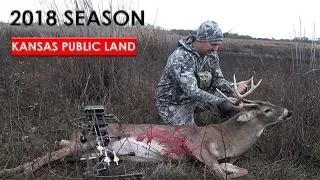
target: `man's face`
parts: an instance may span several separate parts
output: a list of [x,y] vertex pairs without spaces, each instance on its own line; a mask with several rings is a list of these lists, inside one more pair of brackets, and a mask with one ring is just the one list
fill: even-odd
[[209,55],[218,50],[219,47],[222,43],[222,41],[216,41],[212,42],[198,42],[195,48],[196,48],[196,50],[199,54],[204,55]]

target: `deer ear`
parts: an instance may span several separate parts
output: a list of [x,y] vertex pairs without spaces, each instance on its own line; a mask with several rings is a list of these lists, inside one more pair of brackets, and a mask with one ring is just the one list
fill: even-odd
[[236,121],[242,122],[246,122],[253,118],[254,117],[254,113],[251,111],[244,113],[236,118]]
[[244,114],[239,116],[238,116],[236,120],[236,121],[245,122],[243,121],[248,121],[248,116]]

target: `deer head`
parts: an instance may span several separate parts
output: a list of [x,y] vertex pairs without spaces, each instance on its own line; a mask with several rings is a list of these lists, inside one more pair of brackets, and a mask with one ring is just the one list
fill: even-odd
[[236,119],[236,121],[246,122],[249,121],[253,119],[258,119],[259,123],[264,125],[267,126],[278,122],[283,120],[290,119],[292,116],[292,112],[289,110],[280,106],[275,105],[271,103],[263,101],[255,101],[243,100],[243,101],[245,105],[241,112],[238,114],[240,114]]
[[234,93],[236,95],[237,101],[235,102],[230,100],[227,96],[217,89],[218,92],[230,102],[234,104],[238,104],[241,100],[244,104],[244,107],[237,117],[236,121],[248,122],[252,119],[259,119],[260,123],[264,125],[268,125],[273,124],[279,121],[291,118],[292,114],[292,112],[285,108],[278,106],[275,105],[271,103],[263,101],[253,101],[245,99],[244,98],[246,97],[254,91],[260,84],[262,80],[261,78],[258,83],[254,86],[253,77],[249,79],[246,83],[249,84],[251,80],[251,87],[247,92],[242,95],[241,95],[237,89],[237,83],[235,75],[233,76],[234,82],[234,89],[228,86]]

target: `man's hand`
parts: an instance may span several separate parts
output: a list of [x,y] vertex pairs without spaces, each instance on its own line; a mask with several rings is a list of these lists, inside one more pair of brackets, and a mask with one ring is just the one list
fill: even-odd
[[242,81],[238,83],[237,84],[237,89],[240,94],[243,94],[246,90],[248,86],[247,83],[248,85],[248,81]]
[[237,100],[236,98],[232,97],[228,97],[228,99],[232,101],[236,109],[238,112],[242,110],[243,106],[243,102],[241,102],[237,105],[238,104],[234,104]]
[[235,103],[237,99],[233,97],[228,97],[229,100],[233,102],[233,105]]

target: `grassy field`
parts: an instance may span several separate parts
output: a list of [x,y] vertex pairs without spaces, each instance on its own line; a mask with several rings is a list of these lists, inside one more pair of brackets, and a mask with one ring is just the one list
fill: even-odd
[[[69,121],[83,116],[83,106],[90,104],[101,104],[105,106],[107,113],[114,113],[122,123],[155,123],[154,91],[168,57],[175,48],[181,36],[157,29],[135,28],[108,29],[95,27],[85,28],[14,28],[2,25],[0,29],[0,125],[0,140],[2,144],[0,148],[0,169],[18,166],[43,154],[58,149],[54,142],[62,138],[67,139],[75,128]],[[238,79],[247,79],[252,76],[256,79],[263,79],[262,83],[249,99],[257,99],[271,102],[291,109],[295,115],[292,120],[280,123],[268,128],[251,150],[242,156],[236,164],[249,169],[249,175],[242,179],[320,179],[320,107],[319,103],[320,89],[320,57],[319,44],[290,42],[232,39],[225,39],[220,51],[220,63],[226,78],[231,81],[231,77],[236,73]],[[33,57],[10,57],[10,38],[14,36],[136,36],[138,41],[138,55],[134,57]],[[127,165],[123,167],[128,171],[134,167],[145,172],[147,179],[213,179],[213,176],[207,173],[201,164],[182,163],[172,163]],[[56,179],[79,178],[84,171],[85,165],[81,164],[65,164],[57,162],[43,168],[34,175],[33,179]],[[203,119],[205,123],[210,123],[208,119]]]

